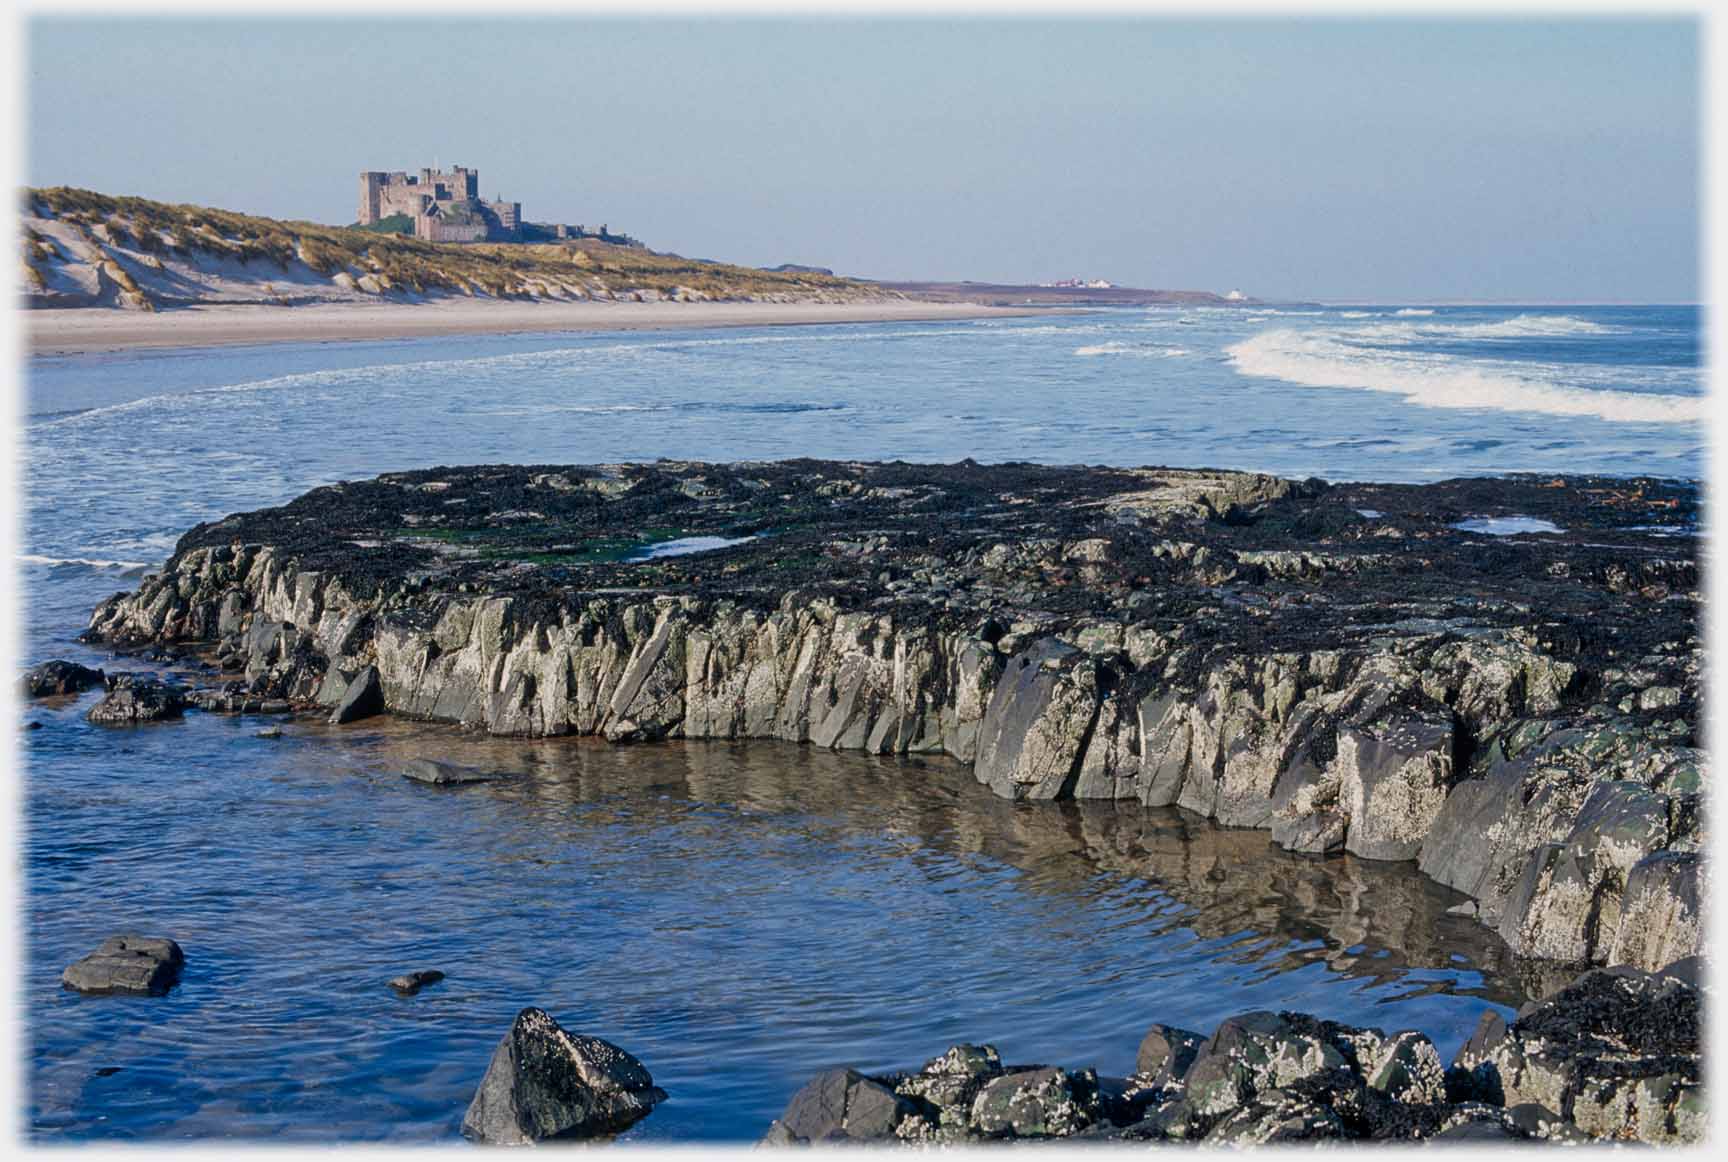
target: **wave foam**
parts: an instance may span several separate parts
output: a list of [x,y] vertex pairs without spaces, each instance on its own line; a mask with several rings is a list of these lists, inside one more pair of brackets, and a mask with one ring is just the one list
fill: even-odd
[[1333,333],[1338,338],[1357,343],[1401,346],[1424,341],[1447,340],[1499,340],[1605,334],[1613,333],[1615,328],[1569,316],[1543,316],[1526,314],[1490,323],[1461,324],[1408,322],[1391,322],[1359,326]]
[[1435,313],[1433,308],[1403,308],[1393,312],[1395,316],[1405,317],[1424,316],[1431,316]]
[[122,575],[141,573],[153,567],[150,563],[73,557],[57,557],[33,554],[22,554],[17,558],[21,564],[46,566],[52,568],[71,567],[103,572],[112,572]]
[[1522,314],[1509,319],[1491,323],[1464,325],[1448,328],[1436,327],[1430,329],[1468,337],[1532,337],[1611,333],[1613,328],[1587,320],[1565,315],[1540,315]]
[[1145,358],[1172,358],[1184,356],[1190,353],[1187,349],[1179,346],[1160,344],[1137,344],[1118,341],[1110,341],[1101,344],[1082,346],[1075,349],[1073,355],[1084,357],[1123,355]]
[[1401,395],[1417,406],[1530,412],[1640,423],[1697,423],[1704,417],[1704,399],[1694,396],[1576,388],[1488,366],[1473,366],[1445,356],[1392,357],[1338,341],[1323,334],[1274,329],[1225,349],[1231,364],[1239,373],[1282,380],[1304,386],[1368,390]]

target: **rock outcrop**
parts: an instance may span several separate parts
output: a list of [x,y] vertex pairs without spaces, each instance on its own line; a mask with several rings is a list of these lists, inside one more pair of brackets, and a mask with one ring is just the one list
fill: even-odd
[[62,976],[63,988],[87,994],[163,996],[178,982],[185,960],[181,947],[171,939],[118,934],[107,939],[94,951],[66,968]]
[[1388,1034],[1288,1012],[1252,1012],[1224,1020],[1210,1037],[1156,1025],[1144,1039],[1133,1077],[1101,1078],[1091,1069],[1003,1065],[994,1046],[958,1045],[915,1072],[871,1077],[844,1068],[823,1073],[802,1088],[764,1138],[764,1144],[856,1142],[964,1143],[997,1140],[1104,1140],[1183,1141],[1230,1145],[1333,1140],[1407,1141],[1425,1139],[1700,1142],[1707,1126],[1701,1086],[1698,991],[1684,981],[1626,970],[1596,970],[1528,1008],[1509,1026],[1492,1011],[1449,1069],[1427,1037],[1412,1030]]
[[[876,753],[948,753],[1004,798],[1107,799],[1186,808],[1230,826],[1264,828],[1290,850],[1408,861],[1477,901],[1477,912],[1519,955],[1652,969],[1699,949],[1704,754],[1697,739],[1701,669],[1695,490],[1679,484],[1575,477],[1337,486],[1223,472],[798,462],[439,469],[322,487],[282,508],[232,516],[186,534],[164,571],[96,610],[88,636],[115,645],[200,644],[228,672],[222,697],[332,708],[373,688],[385,712],[509,735],[590,734],[621,742],[676,738],[773,738]],[[1565,532],[1497,539],[1456,529],[1468,516],[1537,515]]]
[[637,1059],[613,1044],[598,1038],[569,1033],[541,1009],[522,1009],[500,1043],[464,1117],[461,1132],[469,1139],[488,1144],[515,1145],[556,1138],[590,1138],[618,1133],[648,1115],[667,1096]]

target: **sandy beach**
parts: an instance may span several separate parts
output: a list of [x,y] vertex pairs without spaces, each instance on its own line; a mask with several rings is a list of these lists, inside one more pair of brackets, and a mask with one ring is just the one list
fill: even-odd
[[29,354],[52,355],[144,348],[197,347],[285,342],[326,342],[429,337],[456,334],[609,331],[952,320],[1036,314],[1034,309],[1000,308],[970,304],[891,301],[850,303],[721,303],[509,302],[467,300],[413,304],[322,304],[294,307],[238,305],[185,308],[153,313],[98,308],[24,311],[24,331]]

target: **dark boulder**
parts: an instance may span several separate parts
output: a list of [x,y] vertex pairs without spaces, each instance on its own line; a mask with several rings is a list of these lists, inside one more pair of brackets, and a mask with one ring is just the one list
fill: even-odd
[[103,671],[62,660],[53,660],[39,665],[26,672],[20,680],[20,694],[27,699],[75,693],[91,687],[104,684],[105,678]]
[[461,1123],[464,1136],[480,1143],[512,1145],[554,1138],[590,1138],[619,1133],[649,1114],[666,1096],[640,1061],[619,1047],[601,1039],[567,1032],[545,1011],[533,1007],[522,1009],[498,1046]]
[[891,1141],[901,1121],[915,1113],[911,1103],[884,1084],[853,1069],[831,1069],[818,1075],[795,1094],[779,1121],[779,1136],[795,1141]]
[[375,666],[367,666],[349,683],[332,710],[329,720],[331,724],[340,725],[355,721],[382,713],[385,708],[382,686],[379,672]]
[[110,690],[86,715],[89,722],[102,724],[119,725],[182,718],[186,703],[185,696],[179,688],[154,679],[133,675],[122,675],[112,680]]
[[1042,1067],[1006,1073],[986,1084],[975,1099],[972,1112],[973,1129],[985,1137],[1030,1138],[1065,1137],[1091,1126],[1105,1118],[1097,1075],[1090,1069],[1074,1071],[1053,1067]]
[[1152,1027],[1142,1040],[1136,1057],[1136,1073],[1156,1085],[1167,1085],[1184,1077],[1207,1039],[1203,1035],[1160,1024]]
[[184,964],[184,953],[173,939],[118,935],[107,939],[96,950],[65,969],[62,976],[63,988],[94,995],[165,995],[177,982]]
[[443,980],[446,974],[439,970],[418,970],[399,975],[388,981],[388,986],[401,995],[410,996],[415,994],[427,985]]
[[783,1114],[770,1128],[769,1140],[786,1144],[819,1142],[892,1140],[901,1121],[916,1114],[913,1105],[886,1085],[850,1069],[835,1069],[819,1074],[796,1093]]

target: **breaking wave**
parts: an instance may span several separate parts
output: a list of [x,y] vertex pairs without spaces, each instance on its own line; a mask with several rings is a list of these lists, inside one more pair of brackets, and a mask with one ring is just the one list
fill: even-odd
[[1230,364],[1241,374],[1278,379],[1303,386],[1365,390],[1397,394],[1422,407],[1479,409],[1593,417],[1616,422],[1680,424],[1700,422],[1706,401],[1697,396],[1581,388],[1553,380],[1545,380],[1496,365],[1472,364],[1442,355],[1393,355],[1349,343],[1327,333],[1273,330],[1225,348]]
[[1184,356],[1190,353],[1187,349],[1176,345],[1158,344],[1140,344],[1117,341],[1110,341],[1101,344],[1082,346],[1075,349],[1073,355],[1084,357],[1123,355],[1145,358],[1171,358]]
[[1424,316],[1430,316],[1434,314],[1434,309],[1430,308],[1405,308],[1394,311],[1394,315],[1403,317]]
[[73,557],[57,557],[33,554],[21,554],[17,560],[22,564],[43,566],[51,568],[70,568],[95,572],[110,572],[120,575],[139,574],[154,567],[150,563]]
[[1614,328],[1568,316],[1521,315],[1510,319],[1487,323],[1388,322],[1356,326],[1336,333],[1339,338],[1360,343],[1399,344],[1433,341],[1519,340],[1533,338],[1590,336],[1614,333]]
[[1492,323],[1427,327],[1422,329],[1438,333],[1447,333],[1465,337],[1529,337],[1598,334],[1610,333],[1614,328],[1586,320],[1564,315],[1540,315],[1522,314],[1512,318]]

